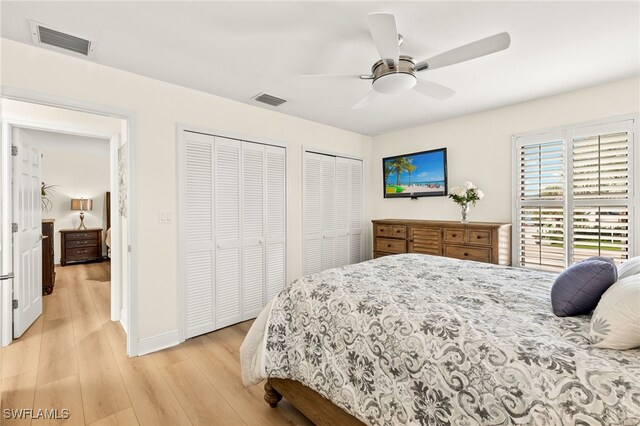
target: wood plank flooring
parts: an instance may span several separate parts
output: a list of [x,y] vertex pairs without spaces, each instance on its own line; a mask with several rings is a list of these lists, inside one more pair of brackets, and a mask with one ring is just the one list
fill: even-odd
[[[301,413],[284,400],[273,410],[264,402],[262,384],[248,389],[242,386],[240,373],[239,348],[251,324],[246,322],[189,340],[182,345],[140,357],[128,358],[126,354],[126,337],[119,323],[110,322],[110,298],[109,262],[57,267],[56,285],[52,295],[44,297],[43,314],[22,337],[0,351],[0,387],[2,391],[0,421],[1,425],[83,425],[266,425],[311,424]],[[5,419],[5,409],[69,409],[69,419]]]

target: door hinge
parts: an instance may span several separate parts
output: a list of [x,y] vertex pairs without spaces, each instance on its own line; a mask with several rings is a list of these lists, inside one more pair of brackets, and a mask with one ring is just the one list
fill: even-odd
[[13,156],[17,156],[18,154],[18,146],[14,145],[12,145],[11,148],[11,155]]
[[12,308],[14,309],[18,309],[18,300],[14,299],[12,301]]
[[14,233],[18,232],[18,224],[16,223],[12,223],[12,232]]

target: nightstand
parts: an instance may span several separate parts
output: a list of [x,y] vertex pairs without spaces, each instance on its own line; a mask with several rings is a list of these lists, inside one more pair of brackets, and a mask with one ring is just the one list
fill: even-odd
[[68,263],[73,262],[100,261],[103,259],[102,254],[102,228],[90,228],[81,230],[75,229],[70,229],[60,230],[61,236],[61,265],[64,266]]

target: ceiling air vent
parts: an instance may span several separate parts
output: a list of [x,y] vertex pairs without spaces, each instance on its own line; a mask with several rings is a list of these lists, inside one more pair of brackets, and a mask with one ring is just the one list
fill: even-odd
[[30,21],[31,34],[34,44],[46,47],[53,47],[89,57],[93,55],[95,44],[92,40],[87,39],[66,33],[34,21]]
[[276,107],[281,105],[287,101],[283,99],[264,93],[260,93],[253,98],[254,99],[259,102],[260,102]]

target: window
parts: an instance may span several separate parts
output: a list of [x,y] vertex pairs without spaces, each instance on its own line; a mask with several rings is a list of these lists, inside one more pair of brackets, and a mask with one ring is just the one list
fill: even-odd
[[573,127],[550,132],[515,136],[514,159],[515,191],[514,227],[514,254],[516,266],[557,271],[573,263],[592,256],[612,257],[619,264],[632,254],[633,178],[634,159],[633,154],[634,119],[587,126]]

